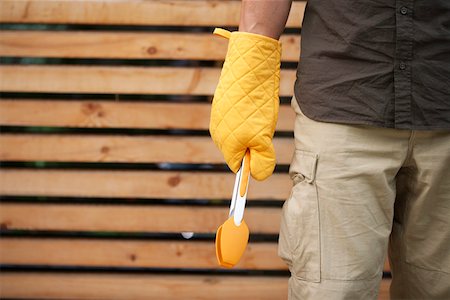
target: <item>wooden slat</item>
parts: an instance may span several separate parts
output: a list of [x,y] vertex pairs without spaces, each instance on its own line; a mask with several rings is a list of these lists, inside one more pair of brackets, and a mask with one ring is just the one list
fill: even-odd
[[[95,101],[53,101],[39,100],[33,101],[0,99],[0,124],[5,125],[30,126],[90,127],[125,128],[170,129],[176,128],[180,129],[207,130],[209,126],[211,103],[155,103]],[[288,131],[293,131],[295,114],[290,105],[281,105],[277,125],[277,130]]]
[[[7,195],[31,195],[97,197],[172,198],[187,199],[191,198],[212,199],[230,199],[235,177],[233,173],[186,172],[176,172],[136,170],[131,171],[125,170],[48,170],[10,169],[0,169],[0,194]],[[248,199],[285,199],[289,194],[292,183],[287,174],[274,174],[264,181],[252,180],[249,187]]]
[[[28,0],[1,0],[0,5],[0,22],[25,23],[52,23],[85,24],[150,25],[206,26],[235,26],[239,25],[240,9],[240,1],[182,0],[161,1],[161,0],[144,1],[114,0],[85,0],[81,1],[47,0],[32,1]],[[306,2],[294,2],[287,23],[287,27],[301,27]]]
[[[214,241],[204,242],[180,241],[151,241],[119,240],[47,239],[0,238],[1,253],[0,264],[29,265],[43,265],[60,266],[69,265],[73,266],[132,267],[170,268],[219,268],[216,258]],[[234,267],[238,269],[258,269],[287,270],[287,266],[277,255],[277,243],[249,243],[243,256],[238,265]]]
[[287,299],[287,277],[256,277],[200,275],[172,275],[158,274],[154,275],[142,274],[119,275],[115,274],[94,274],[84,273],[80,274],[48,273],[8,273],[0,274],[1,296],[5,298],[14,298],[77,299],[150,299],[166,300],[181,299],[202,299],[227,300],[234,299],[283,300]]
[[[59,238],[55,239],[21,238],[4,238],[0,239],[1,254],[0,259],[0,264],[29,265],[42,265],[61,266],[65,265],[78,266],[129,267],[178,268],[219,268],[215,256],[215,246],[214,241],[208,242],[176,241],[158,241],[112,240],[74,239]],[[277,256],[278,243],[249,243],[243,256],[238,265],[234,266],[236,269],[287,270],[287,265]],[[387,260],[384,267],[385,273],[390,271]]]
[[[182,232],[215,233],[217,229],[228,217],[228,207],[172,206],[105,205],[71,204],[46,204],[2,203],[0,207],[0,225],[5,229],[42,230],[87,231],[147,232]],[[252,207],[246,209],[244,218],[249,227],[251,233],[261,233],[278,234],[281,215],[281,208],[272,208]]]
[[[210,137],[144,136],[138,136],[70,135],[21,134],[0,134],[0,161],[48,161],[71,162],[102,162],[155,163],[163,162],[180,163],[225,163],[223,156],[217,148]],[[294,151],[293,138],[275,138],[274,142],[278,164],[289,164]]]
[[[49,272],[41,273],[32,272],[26,273],[2,272],[0,276],[0,295],[5,298],[34,298],[57,299],[155,299],[164,300],[182,299],[217,300],[228,300],[232,299],[239,300],[255,299],[262,300],[287,300],[288,278],[271,276],[266,277],[258,276],[254,277],[244,276],[196,275],[192,276],[151,274],[125,274],[53,273]],[[391,280],[382,280],[378,300],[389,300],[388,290]]]
[[[38,65],[2,65],[0,69],[0,91],[7,92],[51,92],[74,93],[134,93],[208,95],[213,95],[220,75],[221,68],[151,67],[106,66]],[[281,73],[280,96],[292,96],[296,70],[283,70]]]
[[[215,36],[211,33],[183,33],[165,32],[161,33],[129,32],[55,31],[29,31],[5,30],[0,33],[0,56],[52,57],[73,58],[98,58],[131,59],[188,59],[211,60],[223,60],[226,54],[228,42],[222,38]],[[300,52],[300,35],[282,35],[280,40],[283,46],[282,61],[298,61]]]

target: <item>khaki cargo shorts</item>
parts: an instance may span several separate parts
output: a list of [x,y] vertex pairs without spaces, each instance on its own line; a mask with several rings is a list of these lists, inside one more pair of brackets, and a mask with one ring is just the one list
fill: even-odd
[[316,122],[303,115],[294,97],[291,104],[297,114],[295,125],[295,153],[289,170],[293,185],[290,196],[283,205],[278,248],[278,255],[286,262],[291,272],[289,283],[289,300],[312,299],[377,299],[385,258],[388,251],[392,270],[391,299],[450,299],[450,131],[422,131],[379,128],[362,125],[352,125]]

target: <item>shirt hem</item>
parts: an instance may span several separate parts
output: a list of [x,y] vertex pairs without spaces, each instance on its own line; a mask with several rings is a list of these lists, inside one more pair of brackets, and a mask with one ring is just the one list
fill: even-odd
[[405,125],[401,125],[395,126],[394,124],[390,125],[383,122],[370,121],[366,120],[358,119],[354,119],[348,120],[350,119],[331,118],[321,117],[308,115],[307,111],[302,107],[302,103],[296,99],[301,111],[305,116],[314,121],[321,122],[341,124],[356,125],[362,125],[375,127],[379,128],[383,128],[405,130],[409,130],[432,131],[436,131],[441,130],[446,131],[450,131],[450,124],[442,126],[438,125],[425,126],[417,125],[410,125],[412,126]]

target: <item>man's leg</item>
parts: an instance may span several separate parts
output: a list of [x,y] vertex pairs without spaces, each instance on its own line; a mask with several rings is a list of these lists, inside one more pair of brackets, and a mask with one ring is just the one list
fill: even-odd
[[392,224],[395,195],[395,177],[407,155],[410,131],[379,128],[368,126],[335,124],[313,121],[302,114],[294,97],[291,104],[297,114],[295,129],[295,153],[290,170],[294,183],[290,197],[284,202],[280,231],[278,254],[289,266],[292,275],[289,281],[289,300],[310,299],[376,299],[382,274],[382,270]]
[[389,254],[393,276],[391,288],[391,299],[450,299],[450,132],[415,131],[410,141],[409,154],[397,177],[397,195],[393,228],[389,248]]

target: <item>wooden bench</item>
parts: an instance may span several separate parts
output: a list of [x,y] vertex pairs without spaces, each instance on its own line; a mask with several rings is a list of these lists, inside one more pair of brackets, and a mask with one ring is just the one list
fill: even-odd
[[[101,0],[1,0],[0,5],[0,55],[3,59],[0,68],[0,123],[2,130],[0,137],[0,193],[1,197],[0,220],[2,235],[0,242],[0,298],[79,299],[287,299],[288,269],[277,255],[277,240],[282,202],[287,198],[291,185],[286,171],[293,152],[292,134],[294,114],[288,104],[295,79],[295,63],[299,58],[300,29],[305,2],[294,2],[286,33],[282,36],[284,61],[280,92],[282,100],[275,144],[279,166],[276,173],[264,182],[251,181],[245,218],[252,232],[244,258],[235,269],[227,270],[218,267],[215,256],[214,239],[216,228],[226,219],[234,178],[223,163],[223,158],[208,136],[210,104],[227,46],[227,41],[211,34],[214,25],[235,30],[239,20],[240,1],[184,0],[123,1]],[[380,299],[387,299],[388,279],[382,282]],[[192,239],[184,232],[194,232]]]

